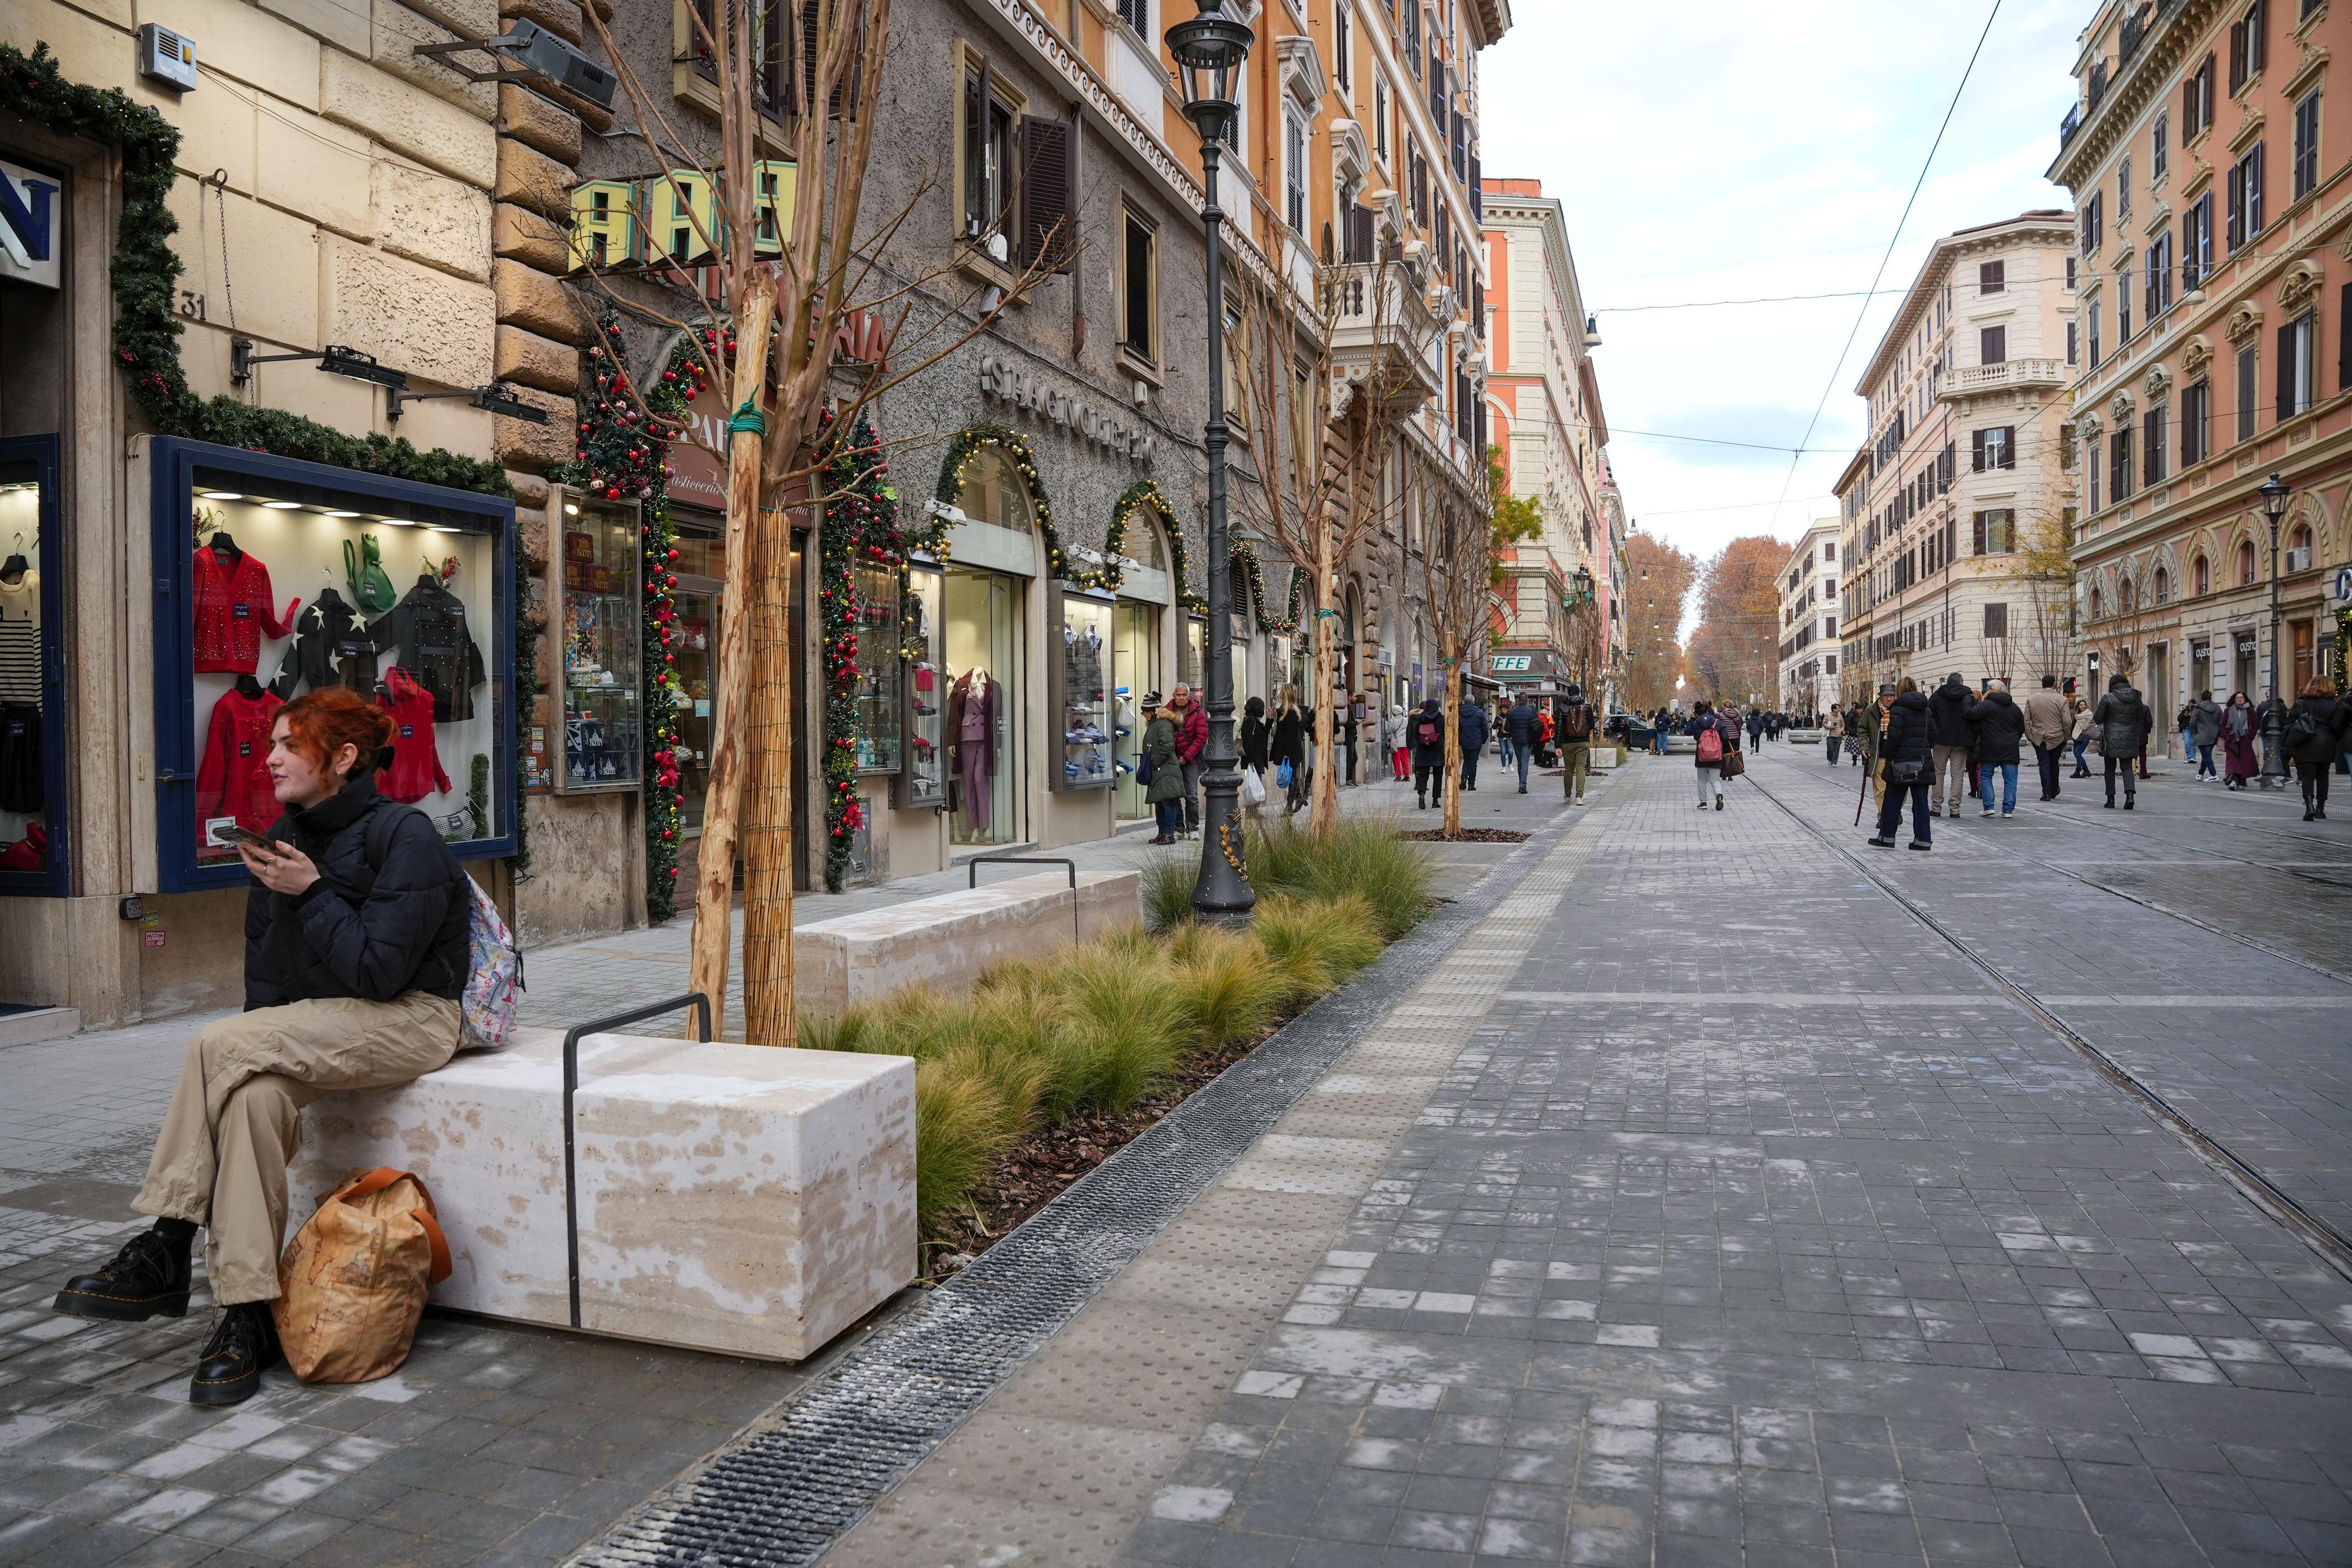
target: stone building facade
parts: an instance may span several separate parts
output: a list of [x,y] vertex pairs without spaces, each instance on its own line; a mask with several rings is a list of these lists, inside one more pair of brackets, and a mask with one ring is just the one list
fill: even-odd
[[1780,615],[1778,689],[1774,701],[1780,711],[1801,716],[1824,716],[1840,695],[1839,642],[1840,518],[1831,517],[1815,520],[1801,537],[1782,566],[1777,584]]
[[[2081,97],[2065,117],[2049,177],[2075,193],[2086,352],[2071,386],[2084,505],[2074,536],[2080,675],[2129,674],[2165,718],[2196,695],[2300,686],[2316,675],[2342,682],[2352,633],[2352,122],[2327,78],[2348,39],[2343,6],[2186,0],[2146,13],[2111,1],[2094,9],[2074,68]],[[2274,539],[2257,491],[2273,473],[2294,492]],[[2157,736],[2154,749],[2177,749],[2177,737]]]
[[[1929,686],[1955,669],[1970,682],[2062,672],[2065,657],[2062,592],[2029,578],[2029,545],[2049,528],[2071,526],[2076,506],[2064,392],[2080,350],[2070,214],[2032,212],[1945,235],[1935,243],[1854,391],[1869,402],[1868,497],[1842,561],[1843,673],[1860,691],[1909,674]],[[1861,477],[1851,473],[1841,496],[1853,497]]]

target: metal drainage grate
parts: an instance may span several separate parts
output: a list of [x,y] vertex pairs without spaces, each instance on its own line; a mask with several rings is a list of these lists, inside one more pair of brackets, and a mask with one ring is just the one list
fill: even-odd
[[776,1424],[722,1453],[696,1476],[676,1484],[572,1560],[583,1565],[657,1564],[664,1568],[809,1563],[878,1501],[1212,1182],[1309,1090],[1486,915],[1493,902],[1536,866],[1570,824],[1559,823],[1516,849],[1465,898],[1430,916],[1360,979],[1304,1013],[1077,1183],[804,1392]]

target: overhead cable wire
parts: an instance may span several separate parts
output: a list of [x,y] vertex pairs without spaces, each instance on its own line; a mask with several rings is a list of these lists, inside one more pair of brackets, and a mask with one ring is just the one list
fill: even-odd
[[[1869,288],[1877,290],[1948,129],[2003,1],[1993,0],[1988,17],[1953,94],[1896,225],[1884,251]],[[1784,478],[1783,496],[1793,476],[1802,450],[1811,439],[1869,310],[1867,298],[1858,311],[1838,359],[1833,365],[1813,414],[1793,452],[1788,476]]]

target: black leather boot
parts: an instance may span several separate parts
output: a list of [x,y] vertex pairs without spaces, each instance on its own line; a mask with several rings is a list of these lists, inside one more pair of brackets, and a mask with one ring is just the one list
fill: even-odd
[[174,1241],[152,1228],[131,1237],[110,1260],[91,1272],[70,1278],[54,1301],[54,1311],[75,1317],[123,1322],[142,1322],[157,1315],[184,1317],[190,1296],[192,1268],[188,1240]]
[[247,1301],[225,1308],[215,1332],[202,1351],[190,1387],[190,1403],[205,1406],[225,1406],[241,1403],[257,1391],[263,1371],[281,1360],[281,1352],[268,1303]]

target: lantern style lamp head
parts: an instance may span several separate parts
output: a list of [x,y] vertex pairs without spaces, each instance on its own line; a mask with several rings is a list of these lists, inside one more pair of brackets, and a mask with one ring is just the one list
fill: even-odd
[[2283,517],[2293,493],[2292,488],[2284,483],[2274,470],[2259,489],[2265,516],[2274,524]]
[[1571,581],[1580,601],[1589,601],[1593,594],[1594,578],[1589,569],[1580,566],[1572,576]]
[[1228,141],[1236,111],[1234,87],[1255,37],[1251,27],[1225,14],[1226,0],[1200,0],[1197,16],[1171,26],[1166,36],[1168,47],[1180,69],[1185,113],[1204,141]]

